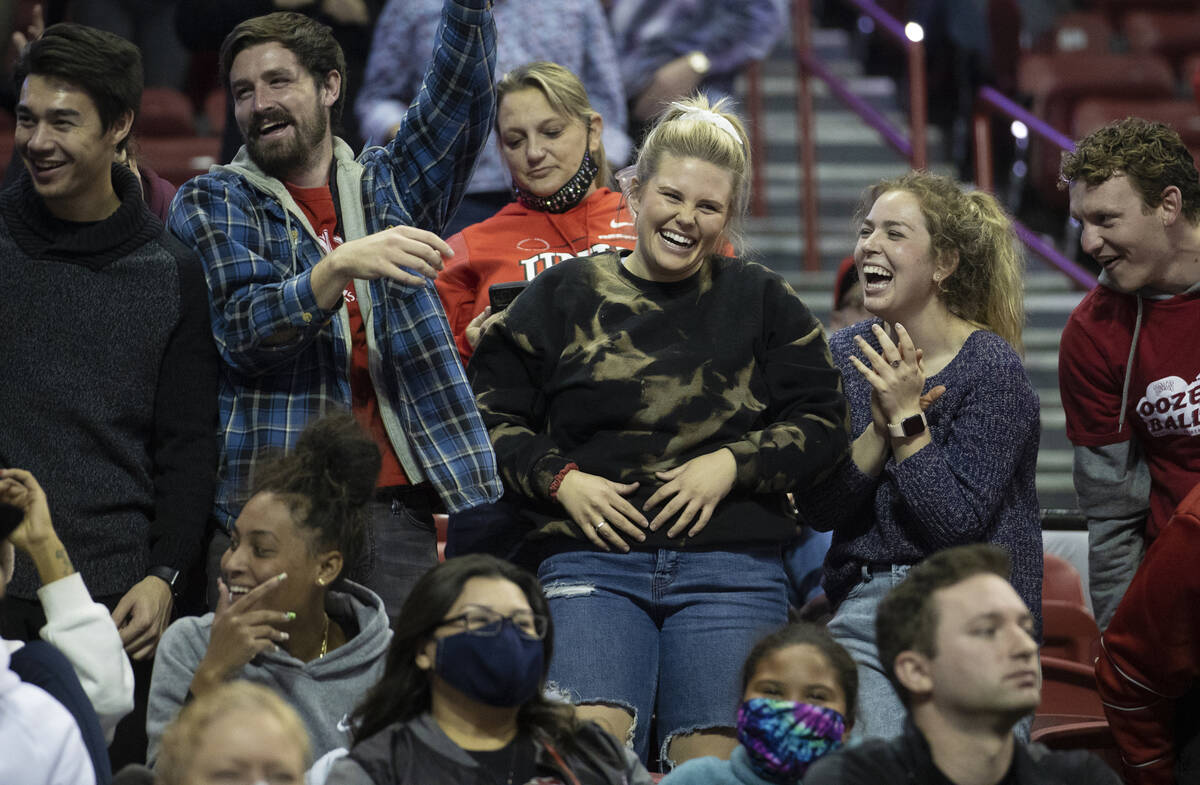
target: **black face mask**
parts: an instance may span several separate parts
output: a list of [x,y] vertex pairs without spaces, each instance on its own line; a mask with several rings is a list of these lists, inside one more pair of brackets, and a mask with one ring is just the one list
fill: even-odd
[[541,680],[544,662],[544,641],[521,634],[510,619],[503,619],[496,635],[482,635],[466,631],[438,639],[436,653],[436,672],[446,683],[473,699],[490,706],[505,707],[520,707],[535,695]]
[[585,150],[580,166],[574,175],[559,189],[555,193],[545,197],[538,196],[514,183],[513,190],[516,200],[528,209],[557,214],[565,212],[577,206],[583,199],[592,184],[599,169],[590,154],[590,125],[585,142]]

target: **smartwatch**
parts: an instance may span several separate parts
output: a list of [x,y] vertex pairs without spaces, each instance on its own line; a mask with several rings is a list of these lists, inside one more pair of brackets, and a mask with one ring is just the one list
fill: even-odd
[[907,417],[896,423],[888,423],[888,430],[891,436],[902,438],[912,437],[923,433],[927,427],[927,422],[924,413],[918,413],[918,414]]
[[150,568],[147,573],[147,577],[154,576],[166,582],[173,596],[176,595],[179,588],[178,584],[180,575],[180,571],[165,565],[158,565]]

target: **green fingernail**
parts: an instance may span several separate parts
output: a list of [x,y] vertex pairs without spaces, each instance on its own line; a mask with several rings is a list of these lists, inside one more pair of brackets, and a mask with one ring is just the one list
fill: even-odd
[[276,579],[277,581],[282,582],[287,577],[287,573],[285,572],[280,574],[279,574]]
[[290,611],[286,613],[286,614],[288,621],[292,621],[296,619],[296,615],[297,616],[295,612]]

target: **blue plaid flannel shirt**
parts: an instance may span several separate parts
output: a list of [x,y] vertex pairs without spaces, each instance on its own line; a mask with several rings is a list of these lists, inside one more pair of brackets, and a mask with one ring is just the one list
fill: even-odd
[[[266,449],[292,447],[309,420],[327,411],[350,407],[350,341],[344,309],[319,309],[311,285],[311,271],[324,255],[309,224],[282,184],[258,170],[242,150],[231,166],[217,168],[184,184],[173,201],[169,223],[172,232],[201,255],[209,287],[214,337],[221,355],[219,481],[214,515],[228,531],[244,503],[254,458]],[[411,225],[439,233],[457,205],[494,120],[495,29],[488,0],[447,0],[431,65],[420,92],[395,138],[385,147],[369,148],[355,161],[349,147],[335,138],[336,175],[342,204],[355,192],[342,186],[356,177],[367,235],[397,225]],[[415,479],[428,478],[451,512],[498,499],[501,491],[494,456],[432,282],[416,287],[378,279],[358,292],[377,350],[370,360],[380,405],[394,411],[419,467]]]

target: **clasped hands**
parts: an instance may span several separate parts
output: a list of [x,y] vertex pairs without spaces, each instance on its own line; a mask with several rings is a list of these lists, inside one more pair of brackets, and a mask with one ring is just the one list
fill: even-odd
[[[925,411],[946,391],[945,385],[938,385],[923,393],[927,377],[923,359],[923,351],[915,346],[909,334],[902,324],[895,323],[896,340],[892,340],[882,325],[872,324],[872,330],[881,348],[877,352],[861,335],[854,338],[867,363],[852,354],[849,360],[872,387],[871,408],[873,427],[868,429],[856,442],[853,450],[855,462],[868,474],[878,473],[869,469],[885,455],[892,438],[888,426]],[[858,443],[868,437],[876,447],[870,448]],[[928,439],[928,434],[919,434],[915,439]],[[866,454],[877,456],[871,460],[867,460]]]
[[[732,490],[736,477],[736,461],[730,449],[722,448],[714,452],[696,457],[670,470],[657,472],[655,476],[664,482],[639,510],[626,498],[637,490],[641,483],[620,483],[578,470],[571,471],[564,476],[557,492],[557,499],[591,542],[603,550],[629,552],[627,538],[641,542],[645,540],[645,530],[655,531],[678,516],[667,532],[670,538],[686,533],[692,538],[705,528],[716,506]],[[646,518],[661,506],[651,520]]]

